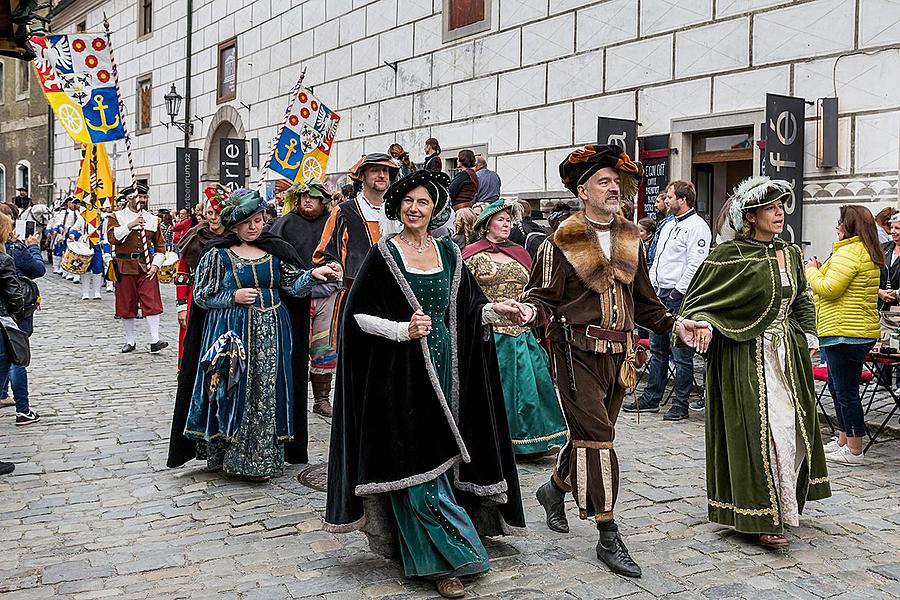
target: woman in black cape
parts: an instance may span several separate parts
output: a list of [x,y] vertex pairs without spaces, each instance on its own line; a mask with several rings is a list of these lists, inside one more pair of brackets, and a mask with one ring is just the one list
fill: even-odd
[[465,592],[458,576],[484,573],[490,566],[479,535],[524,535],[525,522],[493,341],[489,325],[501,314],[513,317],[520,309],[514,301],[490,304],[460,257],[459,250],[449,238],[435,240],[428,233],[446,222],[449,214],[448,176],[441,173],[417,171],[398,181],[385,194],[385,215],[404,224],[402,233],[381,240],[368,254],[348,296],[341,332],[329,465],[326,529],[334,532],[365,531],[374,550],[400,557],[405,576],[433,579],[441,596],[462,597]]

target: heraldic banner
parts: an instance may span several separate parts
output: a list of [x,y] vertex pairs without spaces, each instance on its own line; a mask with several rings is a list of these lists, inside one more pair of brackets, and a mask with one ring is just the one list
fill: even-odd
[[88,144],[105,142],[125,138],[125,132],[115,81],[108,39],[106,34],[81,34],[37,36],[31,38],[30,43],[36,55],[34,63],[43,90],[59,121],[75,142]]
[[272,157],[268,166],[274,172],[292,182],[299,182],[311,177],[323,178],[340,119],[339,115],[328,108],[310,93],[308,89],[300,87],[287,114]]

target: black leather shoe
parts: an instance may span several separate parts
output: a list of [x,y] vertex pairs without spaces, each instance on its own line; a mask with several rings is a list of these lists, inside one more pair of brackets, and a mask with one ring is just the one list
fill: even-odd
[[0,461],[0,475],[6,475],[13,472],[15,469],[14,463],[4,462]]
[[666,421],[674,421],[687,420],[689,417],[688,411],[683,409],[672,406],[662,418]]
[[133,352],[136,348],[134,344],[124,344],[121,350],[121,353],[128,353]]
[[640,397],[637,401],[624,404],[622,410],[628,413],[644,412],[653,413],[658,413],[660,409],[659,402],[654,402]]
[[155,353],[167,347],[168,347],[168,342],[164,341],[158,341],[158,342],[150,344],[150,352]]
[[596,550],[597,557],[609,567],[611,571],[624,576],[637,578],[642,576],[642,570],[634,561],[631,557],[618,531],[601,531]]
[[537,499],[544,509],[546,514],[546,522],[548,527],[555,532],[564,533],[568,533],[569,529],[564,506],[565,494],[556,489],[549,480],[538,489],[536,495]]

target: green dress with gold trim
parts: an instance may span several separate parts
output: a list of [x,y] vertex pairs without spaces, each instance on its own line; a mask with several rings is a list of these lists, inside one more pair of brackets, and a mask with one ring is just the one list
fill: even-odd
[[[706,441],[708,513],[710,520],[753,534],[782,534],[784,525],[796,525],[806,502],[831,496],[818,421],[809,346],[816,333],[815,310],[803,270],[802,257],[797,247],[777,238],[771,242],[736,240],[723,243],[713,250],[697,272],[685,296],[681,314],[686,318],[710,322],[715,333],[707,354]],[[777,251],[783,251],[786,267],[779,269]]]
[[[565,445],[567,429],[555,388],[551,378],[547,353],[538,343],[531,329],[519,326],[501,317],[493,326],[493,331],[503,390],[504,400],[513,448],[517,455],[543,453]],[[530,272],[518,262],[497,262],[486,252],[478,252],[465,261],[487,297],[493,302],[519,298],[528,282]]]

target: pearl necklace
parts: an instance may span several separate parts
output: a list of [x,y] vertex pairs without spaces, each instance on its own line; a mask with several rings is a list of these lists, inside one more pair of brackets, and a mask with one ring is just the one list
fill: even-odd
[[423,255],[425,247],[431,243],[432,237],[428,234],[424,243],[420,245],[417,245],[409,240],[401,233],[399,235],[400,240],[415,250],[419,255]]

